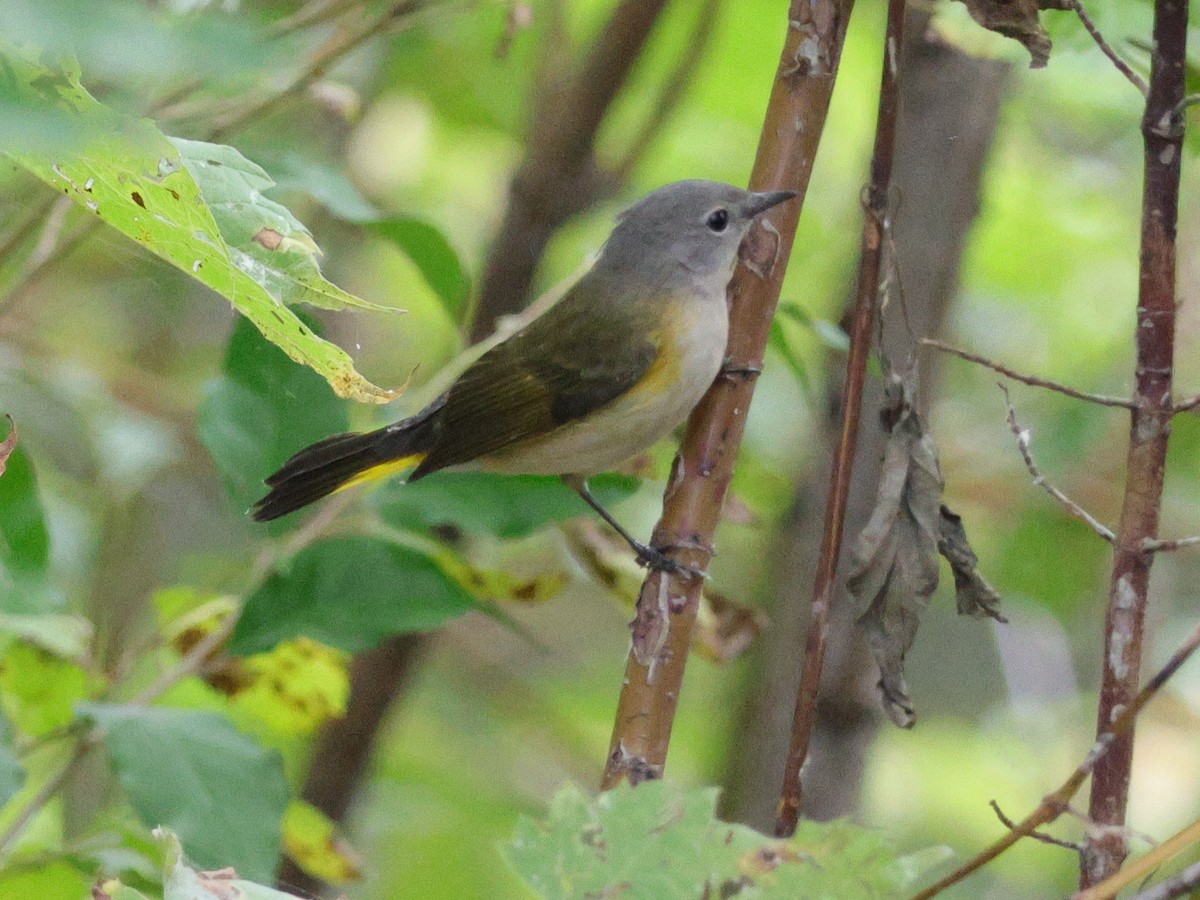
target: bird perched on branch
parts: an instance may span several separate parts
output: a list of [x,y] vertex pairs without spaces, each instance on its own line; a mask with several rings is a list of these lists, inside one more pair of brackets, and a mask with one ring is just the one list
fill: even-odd
[[558,475],[621,534],[645,565],[676,572],[681,568],[659,550],[635,540],[591,495],[585,478],[613,468],[652,445],[682,422],[717,377],[725,356],[728,333],[726,290],[741,241],[758,215],[795,195],[789,191],[755,193],[713,181],[687,180],[663,186],[621,214],[593,267],[554,305],[523,328],[492,347],[460,375],[448,391],[416,415],[374,431],[334,435],[299,451],[265,481],[271,490],[250,512],[258,522],[275,519],[349,486],[407,470],[410,482],[444,469]]

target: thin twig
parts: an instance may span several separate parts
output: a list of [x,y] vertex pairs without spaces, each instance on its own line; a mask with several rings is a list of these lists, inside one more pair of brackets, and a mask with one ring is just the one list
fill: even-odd
[[1149,87],[1145,80],[1136,72],[1129,65],[1104,38],[1095,24],[1082,6],[1081,0],[1064,0],[1064,6],[1075,11],[1086,29],[1101,50],[1109,59],[1121,74],[1137,88],[1145,98],[1149,93]]
[[[1083,844],[1058,838],[1040,831],[1030,831],[1026,836],[1047,844],[1057,846],[1077,852],[1082,852],[1084,848]],[[1000,808],[997,801],[993,799],[988,803],[1004,826],[1015,831],[1018,827]]]
[[1188,867],[1175,876],[1164,881],[1152,888],[1137,894],[1132,900],[1170,900],[1177,897],[1192,896],[1192,892],[1200,885],[1200,861]]
[[1200,544],[1200,536],[1189,536],[1184,538],[1172,539],[1162,539],[1148,538],[1143,540],[1141,545],[1144,552],[1150,553],[1154,552],[1179,550],[1194,547]]
[[899,108],[900,68],[906,0],[889,0],[876,131],[869,182],[864,195],[864,219],[855,305],[851,327],[841,435],[832,463],[821,545],[813,587],[800,684],[796,696],[791,735],[774,832],[783,838],[794,834],[802,805],[801,769],[807,759],[816,713],[829,627],[829,621],[851,481],[869,357],[883,269],[884,227],[891,182]]
[[1054,391],[1069,397],[1104,406],[1132,409],[1133,400],[1083,392],[1057,382],[1025,374],[982,356],[953,346],[932,338],[921,338],[920,344],[983,366],[1025,384]]
[[[1120,870],[1104,881],[1088,889],[1076,893],[1071,900],[1109,900],[1117,895],[1124,888],[1148,876],[1157,868],[1162,865],[1182,851],[1200,842],[1200,819],[1153,848],[1148,852]],[[1162,888],[1169,882],[1164,882],[1155,888]],[[1161,896],[1180,896],[1168,893]],[[1137,896],[1146,897],[1148,892]]]
[[415,14],[428,4],[429,0],[398,0],[383,11],[357,27],[339,31],[326,40],[285,83],[266,97],[249,104],[216,123],[209,133],[209,140],[219,140],[231,131],[242,127],[249,121],[273,109],[317,79],[334,63],[394,22],[398,18]]
[[1182,399],[1177,402],[1173,410],[1175,414],[1192,411],[1200,405],[1200,394]]
[[949,887],[962,881],[1038,828],[1051,822],[1069,808],[1069,802],[1118,738],[1129,731],[1136,717],[1148,702],[1194,653],[1200,646],[1200,625],[1198,625],[1162,668],[1149,680],[1128,706],[1117,715],[1110,728],[1099,735],[1084,760],[1057,790],[1046,796],[1032,813],[1014,827],[1010,827],[1003,837],[933,885],[912,896],[911,900],[928,900]]
[[21,808],[14,818],[0,835],[0,860],[6,856],[12,844],[17,840],[34,817],[50,802],[71,776],[78,766],[99,741],[93,732],[88,732],[81,739],[65,762]]
[[1018,448],[1035,485],[1040,486],[1072,515],[1088,524],[1098,535],[1109,543],[1113,543],[1115,539],[1114,532],[1100,522],[1082,507],[1049,482],[1038,469],[1030,448],[1030,432],[1020,427],[1007,388],[1003,383],[997,384],[1004,394],[1007,411],[1007,420],[1010,428],[1017,441]]

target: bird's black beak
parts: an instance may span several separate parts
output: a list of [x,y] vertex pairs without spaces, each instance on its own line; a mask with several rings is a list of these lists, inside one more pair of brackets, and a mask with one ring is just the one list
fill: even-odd
[[748,218],[752,218],[781,203],[797,196],[796,191],[786,191],[762,192],[752,194],[751,198],[746,205],[745,213]]

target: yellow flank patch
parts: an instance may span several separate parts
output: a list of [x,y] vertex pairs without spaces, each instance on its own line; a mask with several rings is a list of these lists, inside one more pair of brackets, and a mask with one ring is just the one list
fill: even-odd
[[394,459],[369,468],[360,472],[339,487],[335,493],[366,482],[389,476],[414,467],[420,463],[428,454],[424,452],[418,452]]

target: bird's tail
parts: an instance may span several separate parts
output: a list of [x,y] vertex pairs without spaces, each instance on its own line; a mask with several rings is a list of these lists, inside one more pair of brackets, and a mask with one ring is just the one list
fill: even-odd
[[443,404],[439,401],[414,417],[375,431],[338,434],[304,448],[288,459],[280,469],[266,479],[270,492],[255,504],[250,513],[255,521],[270,521],[308,505],[330,494],[363,482],[396,473],[419,464],[432,447],[436,434],[435,426],[436,414]]

